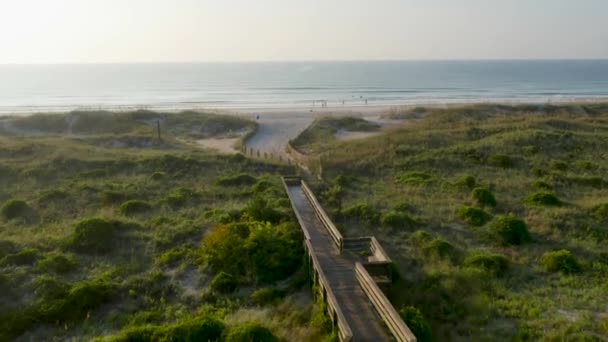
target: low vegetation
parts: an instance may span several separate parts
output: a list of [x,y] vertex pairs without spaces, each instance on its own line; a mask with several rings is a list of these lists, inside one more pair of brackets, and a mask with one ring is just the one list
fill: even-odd
[[[42,340],[155,341],[200,341],[301,340],[318,341],[332,335],[313,323],[317,306],[311,298],[306,273],[301,267],[303,253],[300,234],[279,178],[283,174],[294,174],[294,168],[250,160],[239,156],[222,156],[209,153],[183,141],[213,136],[230,136],[255,126],[252,122],[236,118],[190,112],[170,114],[140,111],[120,114],[80,112],[12,118],[11,132],[0,130],[0,340],[38,341]],[[162,142],[156,138],[156,120],[161,122]]]
[[[489,104],[459,107],[394,109],[386,118],[408,121],[402,128],[360,140],[340,141],[328,138],[311,127],[305,139],[310,160],[321,155],[321,181],[316,184],[321,202],[346,236],[376,235],[395,263],[398,274],[388,293],[395,307],[414,307],[420,315],[411,310],[405,317],[423,317],[432,331],[432,339],[439,341],[484,341],[597,340],[607,335],[608,256],[605,250],[608,242],[608,198],[605,191],[608,160],[602,153],[608,140],[608,104],[585,104],[564,105],[543,104],[510,106]],[[421,341],[425,333],[418,332]],[[419,325],[410,321],[411,328]]]

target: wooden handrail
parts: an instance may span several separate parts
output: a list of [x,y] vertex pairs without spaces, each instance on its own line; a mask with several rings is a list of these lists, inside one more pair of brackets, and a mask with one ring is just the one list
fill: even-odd
[[337,228],[332,222],[326,213],[317,200],[313,193],[308,186],[303,180],[302,183],[302,188],[305,195],[309,200],[311,202],[312,206],[320,220],[329,233],[337,247],[342,251],[342,245],[343,237]]
[[392,261],[379,242],[376,238],[372,236],[371,239],[370,246],[372,253],[376,256],[380,256],[377,261],[387,262],[388,263],[392,263]]
[[416,342],[417,340],[415,336],[403,321],[400,316],[361,263],[357,262],[355,266],[357,280],[364,291],[376,309],[379,314],[391,331],[396,340],[400,342]]
[[[313,261],[313,268],[318,272],[319,281],[326,292],[328,306],[335,312],[337,319],[336,325],[337,324],[341,342],[350,342],[353,336],[352,331],[346,320],[342,311],[338,304],[338,303],[326,277],[314,252],[311,242],[307,239],[305,242],[310,255]],[[331,311],[327,313],[331,315]]]

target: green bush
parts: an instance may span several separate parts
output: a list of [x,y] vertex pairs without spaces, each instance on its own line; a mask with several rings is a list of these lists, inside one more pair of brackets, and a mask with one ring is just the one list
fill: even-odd
[[524,200],[524,203],[528,205],[535,206],[558,206],[562,204],[561,202],[554,194],[545,192],[539,192],[528,195]]
[[257,196],[250,200],[247,204],[243,210],[243,214],[252,220],[257,221],[275,223],[275,224],[288,219],[288,216],[284,213],[275,209],[269,202],[266,198]]
[[405,202],[402,202],[395,204],[393,208],[393,211],[398,212],[412,212],[415,210],[414,206],[409,203]]
[[425,184],[429,183],[433,180],[432,176],[424,172],[414,171],[410,171],[412,172],[407,172],[402,174],[397,177],[397,180],[402,183],[409,184]]
[[494,195],[487,189],[482,187],[478,187],[474,189],[473,189],[471,193],[471,196],[480,204],[478,205],[495,207],[496,205],[496,201]]
[[75,227],[74,232],[68,241],[68,246],[75,251],[82,253],[107,253],[113,249],[117,231],[115,226],[111,223],[99,218],[91,218],[80,221]]
[[60,299],[67,297],[70,287],[68,283],[58,280],[55,276],[43,275],[38,277],[33,281],[34,289],[34,294],[38,301],[43,302]]
[[382,217],[381,221],[382,225],[388,227],[397,229],[404,228],[409,228],[413,227],[417,222],[406,213],[395,211],[391,211],[386,213]]
[[511,215],[502,216],[496,216],[489,226],[489,232],[493,240],[498,242],[503,245],[507,246],[512,245],[520,245],[531,241],[531,238],[528,232],[525,222]]
[[378,223],[380,218],[380,212],[367,204],[356,204],[342,211],[342,215],[346,218],[353,218],[362,222],[368,225],[373,225]]
[[568,168],[568,164],[566,162],[562,161],[555,160],[550,163],[550,167],[555,170],[563,171],[567,169]]
[[77,268],[77,262],[73,256],[67,256],[57,252],[48,254],[44,259],[38,261],[36,265],[37,269],[45,272],[49,271],[57,273],[67,273]]
[[497,155],[493,155],[489,156],[488,161],[489,164],[496,167],[507,168],[508,168],[512,167],[513,163],[512,159],[508,156],[499,154],[495,154]]
[[416,337],[418,341],[423,342],[432,341],[432,335],[430,326],[427,322],[420,310],[412,306],[404,306],[398,311],[401,317],[408,327]]
[[176,266],[181,261],[189,259],[193,259],[197,252],[194,249],[187,246],[178,246],[180,247],[173,248],[161,254],[156,260],[156,264],[161,266],[172,267]]
[[174,208],[178,208],[182,207],[198,195],[192,190],[181,187],[171,190],[167,196],[165,200],[170,206]]
[[0,265],[13,265],[18,266],[33,265],[40,257],[40,252],[36,249],[29,248],[25,248],[14,254],[10,254],[1,259],[0,260]]
[[538,190],[551,190],[552,188],[553,187],[549,184],[543,181],[537,180],[532,185],[532,187]]
[[473,189],[476,185],[476,181],[474,177],[470,175],[463,175],[458,178],[455,183],[456,185],[469,188],[469,189]]
[[426,256],[431,257],[436,257],[436,258],[453,260],[457,259],[458,255],[458,250],[450,243],[443,239],[439,238],[435,238],[423,246],[423,251]]
[[544,253],[541,258],[541,264],[547,271],[552,272],[560,272],[566,274],[576,273],[581,271],[581,266],[576,258],[572,254],[570,251],[563,249],[561,250],[553,251]]
[[121,204],[119,208],[120,213],[124,215],[129,216],[147,212],[152,209],[152,205],[147,202],[139,200],[130,200]]
[[216,318],[210,317],[199,317],[199,318],[169,326],[146,326],[132,327],[123,331],[118,335],[108,340],[110,342],[177,342],[220,341],[225,330],[225,326],[223,322]]
[[28,220],[36,213],[25,201],[19,200],[9,200],[4,203],[0,208],[0,214],[4,219],[9,220],[20,218]]
[[250,299],[254,304],[262,306],[276,303],[276,302],[285,297],[287,291],[274,288],[263,288],[257,290],[251,294]]
[[592,216],[599,222],[608,222],[608,203],[604,203],[596,206],[592,208],[591,213]]
[[225,294],[229,294],[233,292],[237,289],[238,285],[237,279],[233,276],[225,272],[221,272],[215,276],[212,280],[210,285],[212,290],[219,293]]
[[96,309],[103,304],[109,302],[114,295],[115,291],[114,286],[101,281],[93,281],[89,282],[82,282],[75,285],[69,290],[66,297],[47,301],[42,301],[36,306],[35,317],[42,321],[51,323],[58,322],[65,323],[83,319],[86,317],[89,312]]
[[237,175],[231,176],[227,176],[219,178],[216,182],[217,185],[224,186],[247,186],[255,184],[257,182],[257,178],[246,173],[242,173]]
[[431,240],[431,235],[425,231],[421,230],[416,231],[410,235],[409,240],[415,243],[416,244],[420,245]]
[[270,182],[265,180],[260,180],[251,187],[252,191],[257,194],[263,193],[264,192],[269,189],[271,189],[275,186]]
[[482,226],[488,222],[491,218],[491,215],[485,212],[484,210],[472,207],[465,206],[458,209],[456,213],[456,216],[468,224],[474,226]]
[[154,172],[150,177],[152,180],[159,181],[165,178],[166,177],[166,173],[162,172],[158,171],[160,172]]
[[269,283],[285,279],[298,270],[302,261],[302,248],[300,230],[296,225],[284,223],[274,226],[268,223],[254,222],[217,226],[204,237],[202,244],[201,254],[215,273],[224,272],[229,273],[237,277],[242,277],[256,283]]
[[509,261],[505,256],[500,254],[480,253],[475,253],[466,257],[462,265],[465,267],[471,267],[480,268],[490,272],[497,275],[502,275],[507,269],[509,265]]
[[269,329],[256,322],[251,322],[240,325],[234,328],[226,335],[225,342],[278,342],[279,340]]

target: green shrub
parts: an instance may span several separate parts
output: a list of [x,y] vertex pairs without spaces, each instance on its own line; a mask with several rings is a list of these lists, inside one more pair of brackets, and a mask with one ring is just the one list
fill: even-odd
[[562,204],[561,202],[554,194],[545,192],[539,192],[528,195],[524,200],[524,203],[528,205],[537,206],[558,206]]
[[276,302],[285,297],[286,291],[274,288],[263,288],[257,290],[251,294],[250,299],[254,304],[262,306],[276,303]]
[[219,178],[216,182],[217,185],[224,186],[246,186],[255,184],[257,182],[257,178],[246,173],[242,173],[237,175],[231,176],[227,176]]
[[491,155],[488,159],[488,163],[493,166],[498,167],[504,168],[508,168],[512,167],[513,163],[511,158],[509,156],[498,154],[494,155]]
[[183,206],[187,204],[191,200],[198,196],[194,191],[181,187],[171,190],[167,196],[165,200],[170,206],[174,208],[178,208]]
[[496,201],[494,195],[487,189],[482,187],[478,187],[474,189],[473,189],[471,193],[471,196],[482,206],[488,206],[495,207],[496,205]]
[[394,205],[396,206],[393,207],[393,211],[398,212],[412,212],[415,210],[414,206],[409,203],[405,202],[401,202]]
[[509,265],[509,261],[505,256],[500,254],[480,253],[475,253],[466,257],[462,265],[465,267],[471,267],[480,268],[490,272],[497,275],[502,275],[507,269]]
[[144,326],[128,328],[118,335],[108,340],[111,342],[154,342],[158,341],[163,342],[175,341],[184,342],[213,341],[220,341],[225,329],[225,324],[219,319],[212,317],[200,317],[184,322],[169,326]]
[[398,311],[401,317],[408,327],[416,337],[418,341],[423,342],[432,341],[432,335],[430,326],[427,322],[420,310],[412,306],[404,306]]
[[260,180],[251,187],[252,191],[255,193],[259,194],[264,192],[269,189],[271,189],[275,186],[270,182],[265,180]]
[[470,189],[474,188],[476,184],[476,181],[474,177],[470,175],[463,175],[458,178],[455,183],[457,186],[466,187]]
[[36,249],[29,248],[25,248],[14,254],[9,254],[0,260],[0,265],[13,265],[18,266],[33,265],[40,257],[40,252]]
[[419,245],[420,245],[430,240],[431,240],[431,235],[428,233],[422,230],[418,230],[416,231],[410,235],[409,240]]
[[214,273],[224,272],[259,283],[269,283],[285,279],[298,270],[302,261],[302,248],[300,231],[298,226],[285,223],[274,225],[258,222],[247,222],[243,223],[218,226],[205,235],[202,244],[201,254],[211,268]]
[[187,259],[193,259],[196,254],[195,250],[187,246],[178,246],[180,247],[173,248],[165,252],[159,256],[156,260],[156,264],[161,265],[159,266],[174,267],[180,262]]
[[591,213],[592,216],[599,222],[608,222],[608,203],[604,203],[596,206],[592,208]]
[[382,217],[381,221],[382,225],[388,227],[396,229],[405,228],[409,228],[413,227],[417,222],[406,213],[395,211],[391,211],[386,213]]
[[435,258],[454,260],[457,258],[458,250],[450,243],[440,238],[435,238],[423,246],[423,251],[426,256],[431,257],[437,257]]
[[50,271],[57,273],[67,273],[77,268],[77,262],[73,256],[67,256],[57,252],[48,254],[44,259],[38,261],[36,265],[37,269],[47,272]]
[[532,187],[538,190],[551,190],[552,188],[553,187],[549,184],[543,181],[537,180],[532,185]]
[[564,249],[560,250],[554,251],[544,253],[541,259],[541,264],[547,271],[552,272],[560,272],[565,274],[569,274],[574,273],[581,271],[581,267],[578,261],[572,254],[570,251]]
[[68,246],[74,250],[81,253],[106,253],[112,250],[114,241],[116,236],[116,227],[111,223],[99,218],[91,218],[80,221],[75,227],[74,232],[68,242]]
[[507,246],[512,245],[519,245],[525,243],[530,242],[531,238],[528,232],[525,222],[511,215],[502,216],[496,216],[489,226],[489,232],[493,240],[498,242],[503,245]]
[[567,169],[568,168],[568,164],[566,162],[562,161],[555,160],[550,163],[550,167],[555,170],[563,171]]
[[380,218],[380,212],[367,204],[356,204],[342,211],[342,215],[347,218],[353,218],[362,222],[369,225],[373,225],[378,223]]
[[139,200],[130,200],[121,204],[119,208],[120,213],[124,215],[129,216],[147,212],[152,209],[152,205],[147,202]]
[[491,218],[491,215],[485,212],[484,210],[472,207],[465,206],[458,209],[456,213],[456,216],[468,224],[474,226],[482,226],[488,222]]
[[219,341],[224,332],[225,326],[223,322],[215,318],[209,317],[203,317],[179,324],[173,325],[158,332],[154,335],[153,341],[182,341],[186,342],[209,341]]
[[234,328],[226,335],[225,342],[278,342],[279,340],[269,329],[255,322],[251,322],[240,325]]
[[274,223],[279,223],[284,220],[287,220],[288,216],[284,213],[275,209],[269,202],[268,200],[259,196],[257,196],[250,200],[247,204],[243,210],[243,214],[249,218],[255,221],[267,222]]
[[19,200],[9,200],[4,203],[0,208],[0,214],[4,219],[9,220],[20,218],[28,220],[36,213],[25,201]]
[[66,298],[71,287],[68,283],[58,280],[55,276],[43,275],[38,277],[33,281],[34,289],[34,294],[37,299],[42,302]]
[[66,297],[48,301],[42,301],[37,305],[35,316],[42,321],[51,323],[58,322],[65,323],[83,319],[86,317],[89,312],[96,309],[103,304],[109,302],[114,295],[115,290],[114,286],[101,281],[92,281],[90,282],[82,282],[75,285],[69,290]]
[[152,180],[159,181],[165,178],[166,177],[166,173],[162,172],[158,171],[160,172],[154,172],[150,177]]
[[216,292],[225,294],[229,294],[233,292],[237,289],[238,285],[237,279],[233,276],[225,272],[221,272],[215,276],[212,280],[210,285],[212,290],[216,291]]
[[406,172],[398,176],[397,179],[399,182],[407,184],[426,184],[432,181],[433,177],[430,175],[426,173],[417,171],[413,171],[409,172]]

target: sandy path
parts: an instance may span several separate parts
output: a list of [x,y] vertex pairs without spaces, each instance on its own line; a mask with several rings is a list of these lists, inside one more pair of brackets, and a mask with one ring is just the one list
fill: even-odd
[[205,139],[201,139],[194,141],[199,145],[205,148],[214,150],[220,153],[227,154],[234,154],[238,152],[234,147],[237,142],[238,142],[239,138],[209,138]]
[[289,141],[297,136],[313,122],[314,116],[309,113],[304,113],[307,115],[293,113],[289,113],[282,115],[278,114],[272,115],[265,113],[260,115],[258,122],[258,129],[255,135],[250,138],[247,142],[247,147],[252,148],[254,151],[259,150],[262,154],[264,152],[287,157],[287,153],[285,152],[285,148]]

